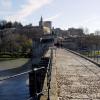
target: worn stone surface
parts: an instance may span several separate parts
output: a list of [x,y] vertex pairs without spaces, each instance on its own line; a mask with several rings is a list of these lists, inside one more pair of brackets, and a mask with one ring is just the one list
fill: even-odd
[[57,80],[58,96],[58,100],[100,100],[100,68],[97,66],[86,60],[85,59],[75,55],[63,49],[57,49],[56,62],[56,66],[57,70],[56,75],[57,73]]
[[[53,58],[52,75],[50,94],[50,100],[100,100],[100,68],[92,63],[86,60],[85,59],[78,56],[69,52],[69,51],[62,49],[57,49],[56,52],[56,57],[54,52]],[[42,95],[41,100],[47,100],[47,92],[45,92],[43,96]],[[45,79],[44,90],[47,89],[47,76]],[[49,51],[48,56],[50,53]]]

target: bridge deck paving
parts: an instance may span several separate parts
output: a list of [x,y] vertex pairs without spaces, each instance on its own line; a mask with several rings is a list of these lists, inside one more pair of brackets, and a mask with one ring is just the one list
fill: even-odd
[[[51,83],[50,96],[50,100],[100,100],[100,67],[99,67],[85,59],[80,57],[76,55],[71,53],[68,51],[64,49],[57,49],[56,52],[56,57],[54,53],[53,58],[53,63],[52,70]],[[47,100],[47,92],[45,92],[43,96],[42,95],[41,100]],[[43,89],[47,89],[47,78],[46,76]],[[50,53],[51,52],[47,53],[49,55]]]
[[57,71],[56,72],[57,80],[58,96],[58,100],[100,100],[100,68],[87,60],[85,60],[85,59],[75,55],[75,54],[70,53],[70,52],[63,49],[57,49],[56,58],[56,67]]

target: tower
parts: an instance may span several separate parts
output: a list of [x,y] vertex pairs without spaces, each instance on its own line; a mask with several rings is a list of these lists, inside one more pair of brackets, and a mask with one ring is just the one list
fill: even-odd
[[43,28],[43,20],[42,15],[39,22],[39,26],[42,30]]

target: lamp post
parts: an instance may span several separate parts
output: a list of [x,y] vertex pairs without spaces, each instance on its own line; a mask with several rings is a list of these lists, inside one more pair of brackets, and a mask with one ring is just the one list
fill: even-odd
[[[32,94],[30,94],[33,99],[34,100],[38,100],[38,96],[40,95],[37,95],[41,93],[38,93],[38,88],[37,83],[38,85],[37,80],[37,71],[44,69],[46,68],[44,67],[36,68],[36,65],[34,69],[33,67],[32,74],[30,74],[30,83],[31,87],[30,88],[30,93]],[[33,79],[33,77],[34,77],[34,78]]]
[[40,67],[42,68],[34,68],[35,76],[35,86],[36,92],[35,90],[36,94],[35,92],[36,96],[35,95],[36,99],[34,100],[38,100],[38,96],[37,93],[38,95],[37,90],[37,80],[36,76],[37,72],[38,71],[42,69],[45,69],[45,67]]

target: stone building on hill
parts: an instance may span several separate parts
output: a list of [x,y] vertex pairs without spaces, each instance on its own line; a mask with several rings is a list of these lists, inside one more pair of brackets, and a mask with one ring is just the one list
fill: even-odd
[[43,28],[44,34],[45,35],[46,34],[50,34],[52,31],[52,22],[50,21],[43,21],[43,20],[42,16],[39,22],[39,26],[42,30]]

